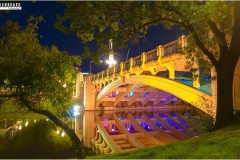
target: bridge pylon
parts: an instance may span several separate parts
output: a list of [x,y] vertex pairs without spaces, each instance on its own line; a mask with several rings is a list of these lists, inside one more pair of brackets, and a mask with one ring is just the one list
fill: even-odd
[[91,76],[85,76],[84,94],[84,104],[85,110],[95,110],[96,98],[96,92],[95,83],[94,85],[91,79]]

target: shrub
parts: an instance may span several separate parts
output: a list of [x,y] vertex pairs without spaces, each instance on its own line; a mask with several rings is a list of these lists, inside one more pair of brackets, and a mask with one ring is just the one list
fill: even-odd
[[236,121],[240,122],[240,110],[235,110],[234,113],[234,117]]

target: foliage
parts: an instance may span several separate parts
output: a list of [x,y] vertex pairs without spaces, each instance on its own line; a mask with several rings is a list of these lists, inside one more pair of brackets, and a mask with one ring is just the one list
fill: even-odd
[[194,130],[195,131],[199,134],[203,134],[205,133],[212,132],[214,129],[214,121],[213,117],[210,116],[205,114],[203,114],[198,116],[192,117],[190,118],[189,121],[192,125],[190,126],[193,126]]
[[[163,22],[167,28],[171,28],[172,26],[179,25],[184,29],[187,29],[186,24],[190,25],[191,24],[195,25],[198,33],[203,41],[207,43],[212,43],[213,40],[205,38],[206,31],[209,29],[206,19],[210,19],[214,21],[220,21],[225,28],[232,25],[232,21],[229,18],[230,14],[229,9],[230,6],[223,2],[209,2],[203,3],[195,1],[196,2],[180,2],[176,1],[166,2],[168,1],[160,2],[152,2],[148,1],[142,2],[115,2],[112,1],[108,2],[65,2],[66,9],[63,16],[58,15],[55,27],[66,33],[71,32],[75,32],[77,36],[81,38],[83,42],[88,42],[95,40],[100,47],[103,43],[107,44],[109,39],[113,39],[115,44],[119,47],[124,47],[130,43],[136,43],[146,34],[149,27]],[[70,21],[70,25],[65,23]]]
[[[4,94],[7,94],[13,96],[18,96],[20,95],[35,104],[35,108],[41,108],[48,109],[49,106],[55,106],[59,112],[63,109],[61,104],[67,103],[71,96],[71,87],[73,87],[74,75],[73,63],[80,63],[80,58],[76,56],[70,56],[65,52],[60,52],[56,46],[44,47],[39,44],[36,31],[39,22],[43,21],[42,17],[35,18],[31,17],[28,21],[28,25],[23,29],[15,22],[8,21],[2,28],[2,43],[0,46],[0,53],[1,57],[0,66],[0,79],[3,85],[1,86],[6,89]],[[63,84],[67,84],[67,88],[63,88]],[[17,98],[13,99],[17,102]]]
[[[212,117],[215,117],[211,111],[213,111],[212,110],[208,104],[206,103],[201,102],[197,104],[198,108],[192,107],[189,108],[188,111],[189,112],[191,116],[190,115],[189,121],[194,130],[195,131],[199,134],[202,134],[214,131],[214,118]],[[203,107],[207,110],[208,114],[204,113],[201,109]]]
[[[68,136],[61,137],[61,136],[56,134],[56,128],[54,124],[50,122],[42,121],[40,121],[33,125],[33,124],[28,126],[24,128],[7,144],[5,146],[1,151],[0,158],[65,158],[69,158],[69,156],[75,156],[72,148],[71,147],[72,145],[70,140]],[[7,154],[7,153],[11,153],[12,154]]]
[[[57,125],[61,127],[71,139],[79,158],[84,158],[83,147],[79,139],[72,129],[66,124],[59,119],[63,111],[65,111],[72,97],[72,92],[74,85],[76,72],[74,69],[73,65],[81,63],[81,58],[78,56],[69,56],[67,52],[61,51],[60,52],[56,46],[47,47],[45,46],[41,46],[37,38],[38,23],[44,21],[42,17],[30,17],[25,28],[20,27],[17,22],[7,21],[5,25],[1,28],[0,61],[0,86],[1,90],[0,97],[2,103],[6,103],[9,100],[19,107],[18,109],[24,109],[30,112],[33,112],[47,116],[50,119]],[[51,110],[53,107],[57,115]]]
[[240,110],[235,110],[234,112],[234,116],[236,121],[240,121]]

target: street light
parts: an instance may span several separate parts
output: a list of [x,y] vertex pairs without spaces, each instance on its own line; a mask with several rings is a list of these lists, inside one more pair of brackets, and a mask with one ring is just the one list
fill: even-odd
[[109,42],[109,58],[106,62],[109,66],[109,68],[113,67],[116,63],[115,59],[114,61],[114,57],[113,46],[112,39],[110,39]]
[[95,61],[90,61],[90,69],[89,73],[91,74],[92,65],[91,64]]

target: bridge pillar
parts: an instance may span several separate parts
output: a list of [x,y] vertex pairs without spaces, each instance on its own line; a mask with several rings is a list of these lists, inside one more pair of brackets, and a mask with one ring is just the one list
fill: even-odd
[[76,99],[80,100],[81,101],[85,100],[84,99],[84,80],[83,75],[81,72],[77,74],[76,89]]
[[95,115],[93,111],[86,111],[88,112],[84,112],[83,119],[83,140],[84,146],[91,147],[91,139],[94,138],[96,132],[95,129],[96,129],[95,124]]
[[142,54],[141,52],[141,57],[142,65],[142,69],[145,69],[145,66],[146,56],[144,51]]
[[163,65],[168,69],[169,73],[169,77],[170,79],[174,79],[175,77],[175,66],[174,62],[170,62],[166,64]]
[[158,46],[157,47],[157,56],[159,57],[159,61],[160,59],[163,55],[162,54],[162,46],[160,45]]
[[94,110],[95,108],[96,95],[96,91],[95,84],[93,84],[91,80],[91,76],[86,76],[85,78],[84,93],[84,104],[85,110]]

